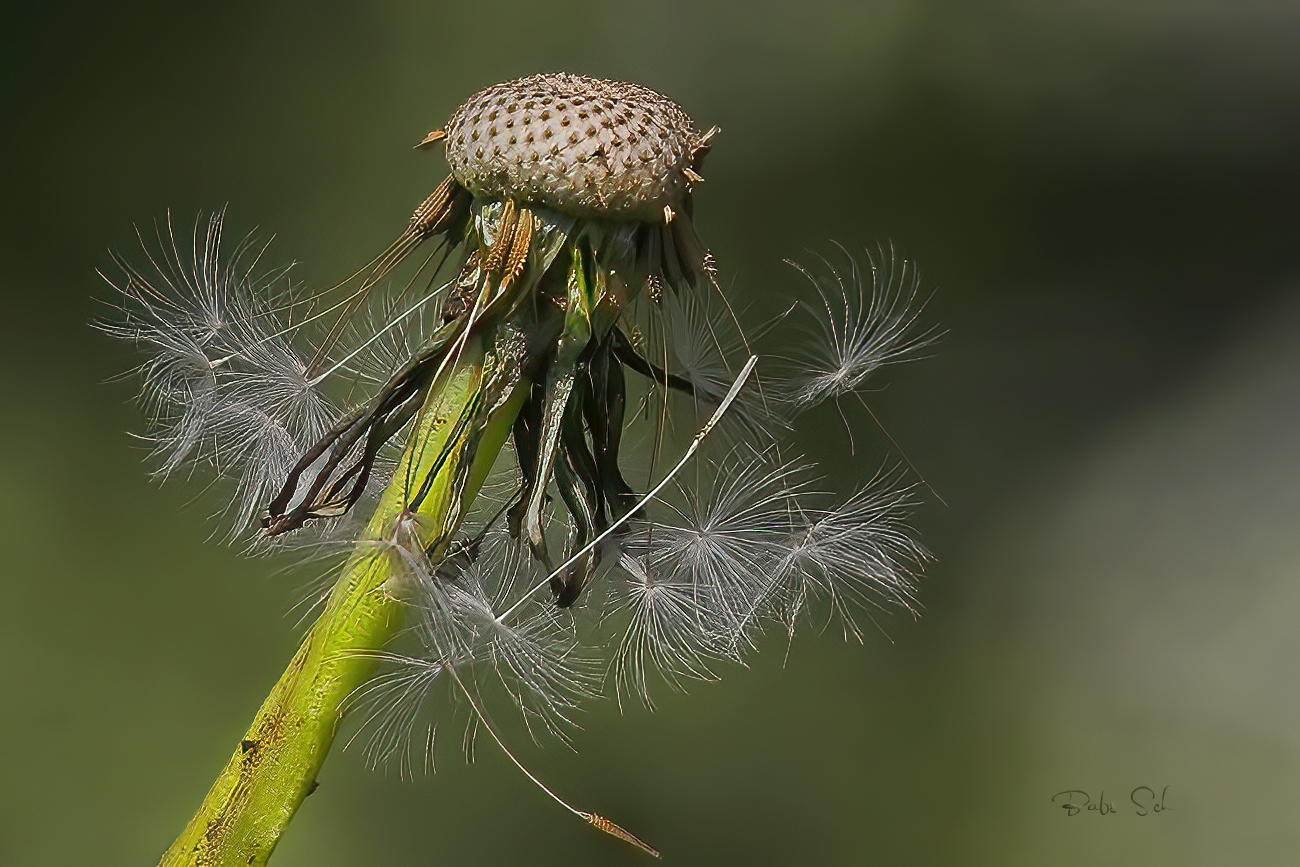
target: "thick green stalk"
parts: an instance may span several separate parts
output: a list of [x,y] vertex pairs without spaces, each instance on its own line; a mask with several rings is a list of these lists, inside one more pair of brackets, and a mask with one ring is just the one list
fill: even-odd
[[[265,864],[303,799],[316,787],[316,777],[335,736],[345,700],[369,676],[374,664],[374,652],[382,649],[400,625],[402,611],[387,582],[392,576],[389,557],[362,542],[329,596],[325,608],[268,697],[195,816],[162,859],[160,867],[211,865],[229,867]],[[461,412],[483,389],[483,348],[477,338],[464,348],[460,362],[434,385],[401,464],[372,517],[363,540],[380,538],[392,518],[406,505],[408,478],[423,479],[450,437]],[[509,400],[490,417],[482,431],[461,433],[420,507],[421,525],[438,538],[449,538],[505,441],[527,389],[519,382]],[[466,460],[472,463],[461,503],[454,503],[454,477]]]

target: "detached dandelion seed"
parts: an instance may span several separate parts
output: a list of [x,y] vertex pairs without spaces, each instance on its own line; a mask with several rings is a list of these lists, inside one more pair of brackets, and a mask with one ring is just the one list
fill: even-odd
[[822,309],[812,309],[816,317],[816,336],[796,364],[791,399],[801,409],[847,394],[860,392],[872,375],[883,366],[914,359],[941,336],[934,327],[918,332],[918,321],[924,305],[918,302],[920,278],[914,263],[882,249],[868,256],[866,272],[850,256],[847,274],[825,258],[821,263],[824,277],[795,262],[788,263],[805,276],[818,295]]
[[[700,130],[679,106],[644,86],[552,73],[499,84],[474,95],[416,147],[444,147],[451,173],[418,208],[392,245],[338,288],[312,295],[261,264],[263,249],[248,242],[224,252],[222,215],[198,222],[192,241],[181,244],[169,219],[142,271],[119,259],[120,314],[101,326],[148,353],[138,371],[159,476],[199,470],[231,481],[233,534],[256,527],[254,546],[346,547],[348,553],[317,620],[190,825],[164,857],[162,864],[264,864],[315,778],[344,715],[356,716],[367,761],[415,769],[413,750],[428,764],[442,706],[458,704],[499,745],[531,780],[587,823],[656,855],[648,845],[602,816],[572,807],[516,760],[488,714],[493,701],[517,708],[531,733],[560,735],[583,700],[606,691],[650,704],[656,681],[678,688],[742,660],[769,624],[792,632],[810,600],[826,599],[856,637],[855,609],[914,605],[914,576],[928,556],[906,529],[911,487],[886,472],[838,506],[821,488],[816,471],[781,443],[760,376],[762,368],[719,285],[716,264],[693,226],[693,198],[718,129]],[[810,276],[827,312],[817,347],[801,359],[785,404],[797,410],[862,388],[881,366],[911,355],[934,337],[918,330],[910,271],[885,278],[873,259],[871,274]],[[630,471],[626,432],[639,425],[650,447],[649,472]],[[717,428],[731,414],[744,423]]]

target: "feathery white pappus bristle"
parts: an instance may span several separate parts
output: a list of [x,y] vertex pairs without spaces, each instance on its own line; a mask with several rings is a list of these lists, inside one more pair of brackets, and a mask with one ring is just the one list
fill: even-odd
[[809,601],[826,597],[844,621],[847,633],[860,637],[854,610],[893,604],[912,609],[912,574],[929,555],[908,536],[904,521],[912,505],[910,490],[885,473],[836,507],[819,505],[829,497],[816,488],[811,466],[781,460],[776,452],[758,453],[739,447],[720,462],[709,464],[704,476],[678,486],[677,502],[669,504],[670,517],[646,523],[624,542],[619,567],[624,576],[618,602],[628,613],[613,669],[620,694],[636,695],[650,704],[647,672],[656,668],[671,685],[680,687],[682,678],[712,678],[712,660],[742,661],[766,623],[777,622],[792,630]]
[[812,285],[820,300],[821,310],[799,305],[814,315],[813,339],[803,354],[792,357],[786,398],[799,410],[845,394],[861,392],[870,377],[883,366],[915,359],[941,335],[935,327],[917,331],[926,302],[919,297],[920,277],[914,263],[898,257],[892,247],[867,254],[868,266],[865,272],[847,251],[848,269],[842,269],[823,257],[817,271],[787,259]]
[[698,400],[705,406],[716,406],[736,378],[734,359],[745,356],[743,341],[734,324],[725,320],[718,309],[721,305],[709,296],[690,293],[666,292],[662,302],[663,329],[666,352],[672,356],[673,368],[695,388]]
[[[375,554],[386,558],[397,581],[390,580],[391,592],[408,604],[413,620],[408,630],[410,652],[385,656],[387,676],[365,688],[364,704],[397,710],[403,721],[397,726],[409,734],[415,713],[409,706],[416,692],[427,692],[440,669],[484,667],[522,713],[526,722],[563,738],[564,727],[580,699],[591,694],[595,682],[590,661],[583,656],[566,615],[543,603],[513,606],[521,576],[536,572],[518,544],[499,526],[436,561],[420,548],[417,516],[406,513],[396,517],[386,538],[372,543]],[[369,758],[409,755],[404,746],[390,741],[395,731],[382,712],[379,717],[365,716],[372,731],[366,751]],[[486,685],[480,680],[462,676],[461,684],[481,689]]]
[[412,778],[417,774],[413,756],[418,750],[421,772],[430,773],[434,770],[434,749],[437,724],[430,718],[434,691],[444,684],[446,671],[443,664],[395,653],[378,653],[373,656],[382,666],[381,670],[348,697],[347,712],[359,719],[358,727],[346,743],[345,748],[360,742],[366,765],[377,769],[394,763],[401,778]]
[[844,623],[846,633],[861,641],[863,635],[855,619],[855,610],[871,611],[891,604],[916,613],[914,576],[930,557],[929,552],[912,538],[905,519],[915,506],[911,486],[902,484],[896,474],[882,472],[847,500],[831,508],[806,508],[792,538],[786,558],[777,572],[785,577],[782,593],[786,606],[777,605],[781,619],[792,628],[800,606],[809,598],[827,598]]
[[[664,289],[654,303],[642,303],[634,316],[638,353],[670,378],[666,386],[661,382],[648,385],[645,395],[647,417],[657,417],[657,436],[694,431],[692,425],[715,410],[753,350],[741,326],[738,312],[710,286],[687,292]],[[733,441],[770,444],[787,426],[774,412],[781,407],[768,400],[762,363],[745,384],[722,419],[723,438]],[[680,407],[688,404],[692,410],[683,431]],[[651,407],[661,399],[666,403]]]
[[137,370],[141,380],[141,398],[149,413],[158,476],[170,477],[186,464],[203,463],[236,482],[238,492],[229,509],[239,529],[253,522],[307,446],[321,436],[337,416],[333,405],[306,376],[306,364],[288,343],[291,286],[285,269],[263,270],[260,261],[263,251],[246,238],[228,257],[222,249],[223,214],[197,221],[190,249],[183,249],[170,223],[158,230],[156,252],[141,238],[151,273],[140,272],[119,260],[124,275],[111,283],[119,292],[118,317],[98,324],[109,334],[130,340],[151,355]]

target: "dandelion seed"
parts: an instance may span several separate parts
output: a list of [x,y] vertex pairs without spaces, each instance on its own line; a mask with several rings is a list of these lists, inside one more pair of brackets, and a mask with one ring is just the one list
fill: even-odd
[[844,502],[835,507],[805,511],[803,524],[798,527],[785,559],[775,573],[789,576],[782,592],[796,602],[786,605],[785,621],[793,628],[793,618],[804,598],[826,597],[845,624],[846,634],[863,639],[853,613],[859,609],[868,613],[887,602],[915,613],[914,575],[929,558],[929,553],[911,538],[904,520],[914,505],[909,488],[899,485],[890,474],[882,473]]
[[142,383],[141,398],[151,416],[151,435],[160,476],[168,477],[188,463],[204,463],[237,482],[237,493],[230,507],[237,531],[255,520],[306,447],[323,435],[337,413],[329,398],[305,379],[305,364],[286,339],[292,327],[282,301],[293,292],[286,270],[259,270],[262,251],[246,240],[228,257],[223,256],[223,213],[197,221],[191,248],[184,253],[170,222],[159,233],[157,253],[145,249],[152,273],[147,275],[119,260],[123,276],[113,284],[120,294],[120,320],[100,322],[101,329],[139,345],[153,354],[136,372]]
[[823,309],[813,311],[818,327],[809,351],[795,361],[790,399],[800,409],[846,394],[859,392],[880,367],[913,359],[940,336],[934,327],[913,335],[924,306],[918,299],[920,276],[914,264],[898,257],[892,249],[869,254],[866,274],[850,256],[847,274],[825,259],[822,276],[797,263],[789,261],[815,288]]

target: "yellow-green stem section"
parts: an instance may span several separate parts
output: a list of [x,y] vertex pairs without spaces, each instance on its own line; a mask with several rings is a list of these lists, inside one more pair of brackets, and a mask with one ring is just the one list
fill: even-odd
[[[160,862],[160,867],[211,865],[229,867],[265,864],[303,799],[313,790],[318,772],[337,732],[344,701],[372,672],[375,651],[382,649],[401,623],[401,604],[389,591],[390,559],[362,542],[328,598],[324,610],[266,700],[197,813]],[[422,480],[443,449],[463,408],[483,389],[483,347],[477,338],[466,346],[459,363],[434,384],[399,468],[373,515],[363,539],[379,539],[392,518],[407,504],[408,479]],[[469,432],[451,445],[452,451],[419,509],[423,525],[436,537],[449,538],[469,502],[474,498],[506,438],[526,392],[526,382],[517,384],[509,400],[492,414],[482,432]],[[461,503],[453,503],[452,481],[463,461],[473,462]]]

